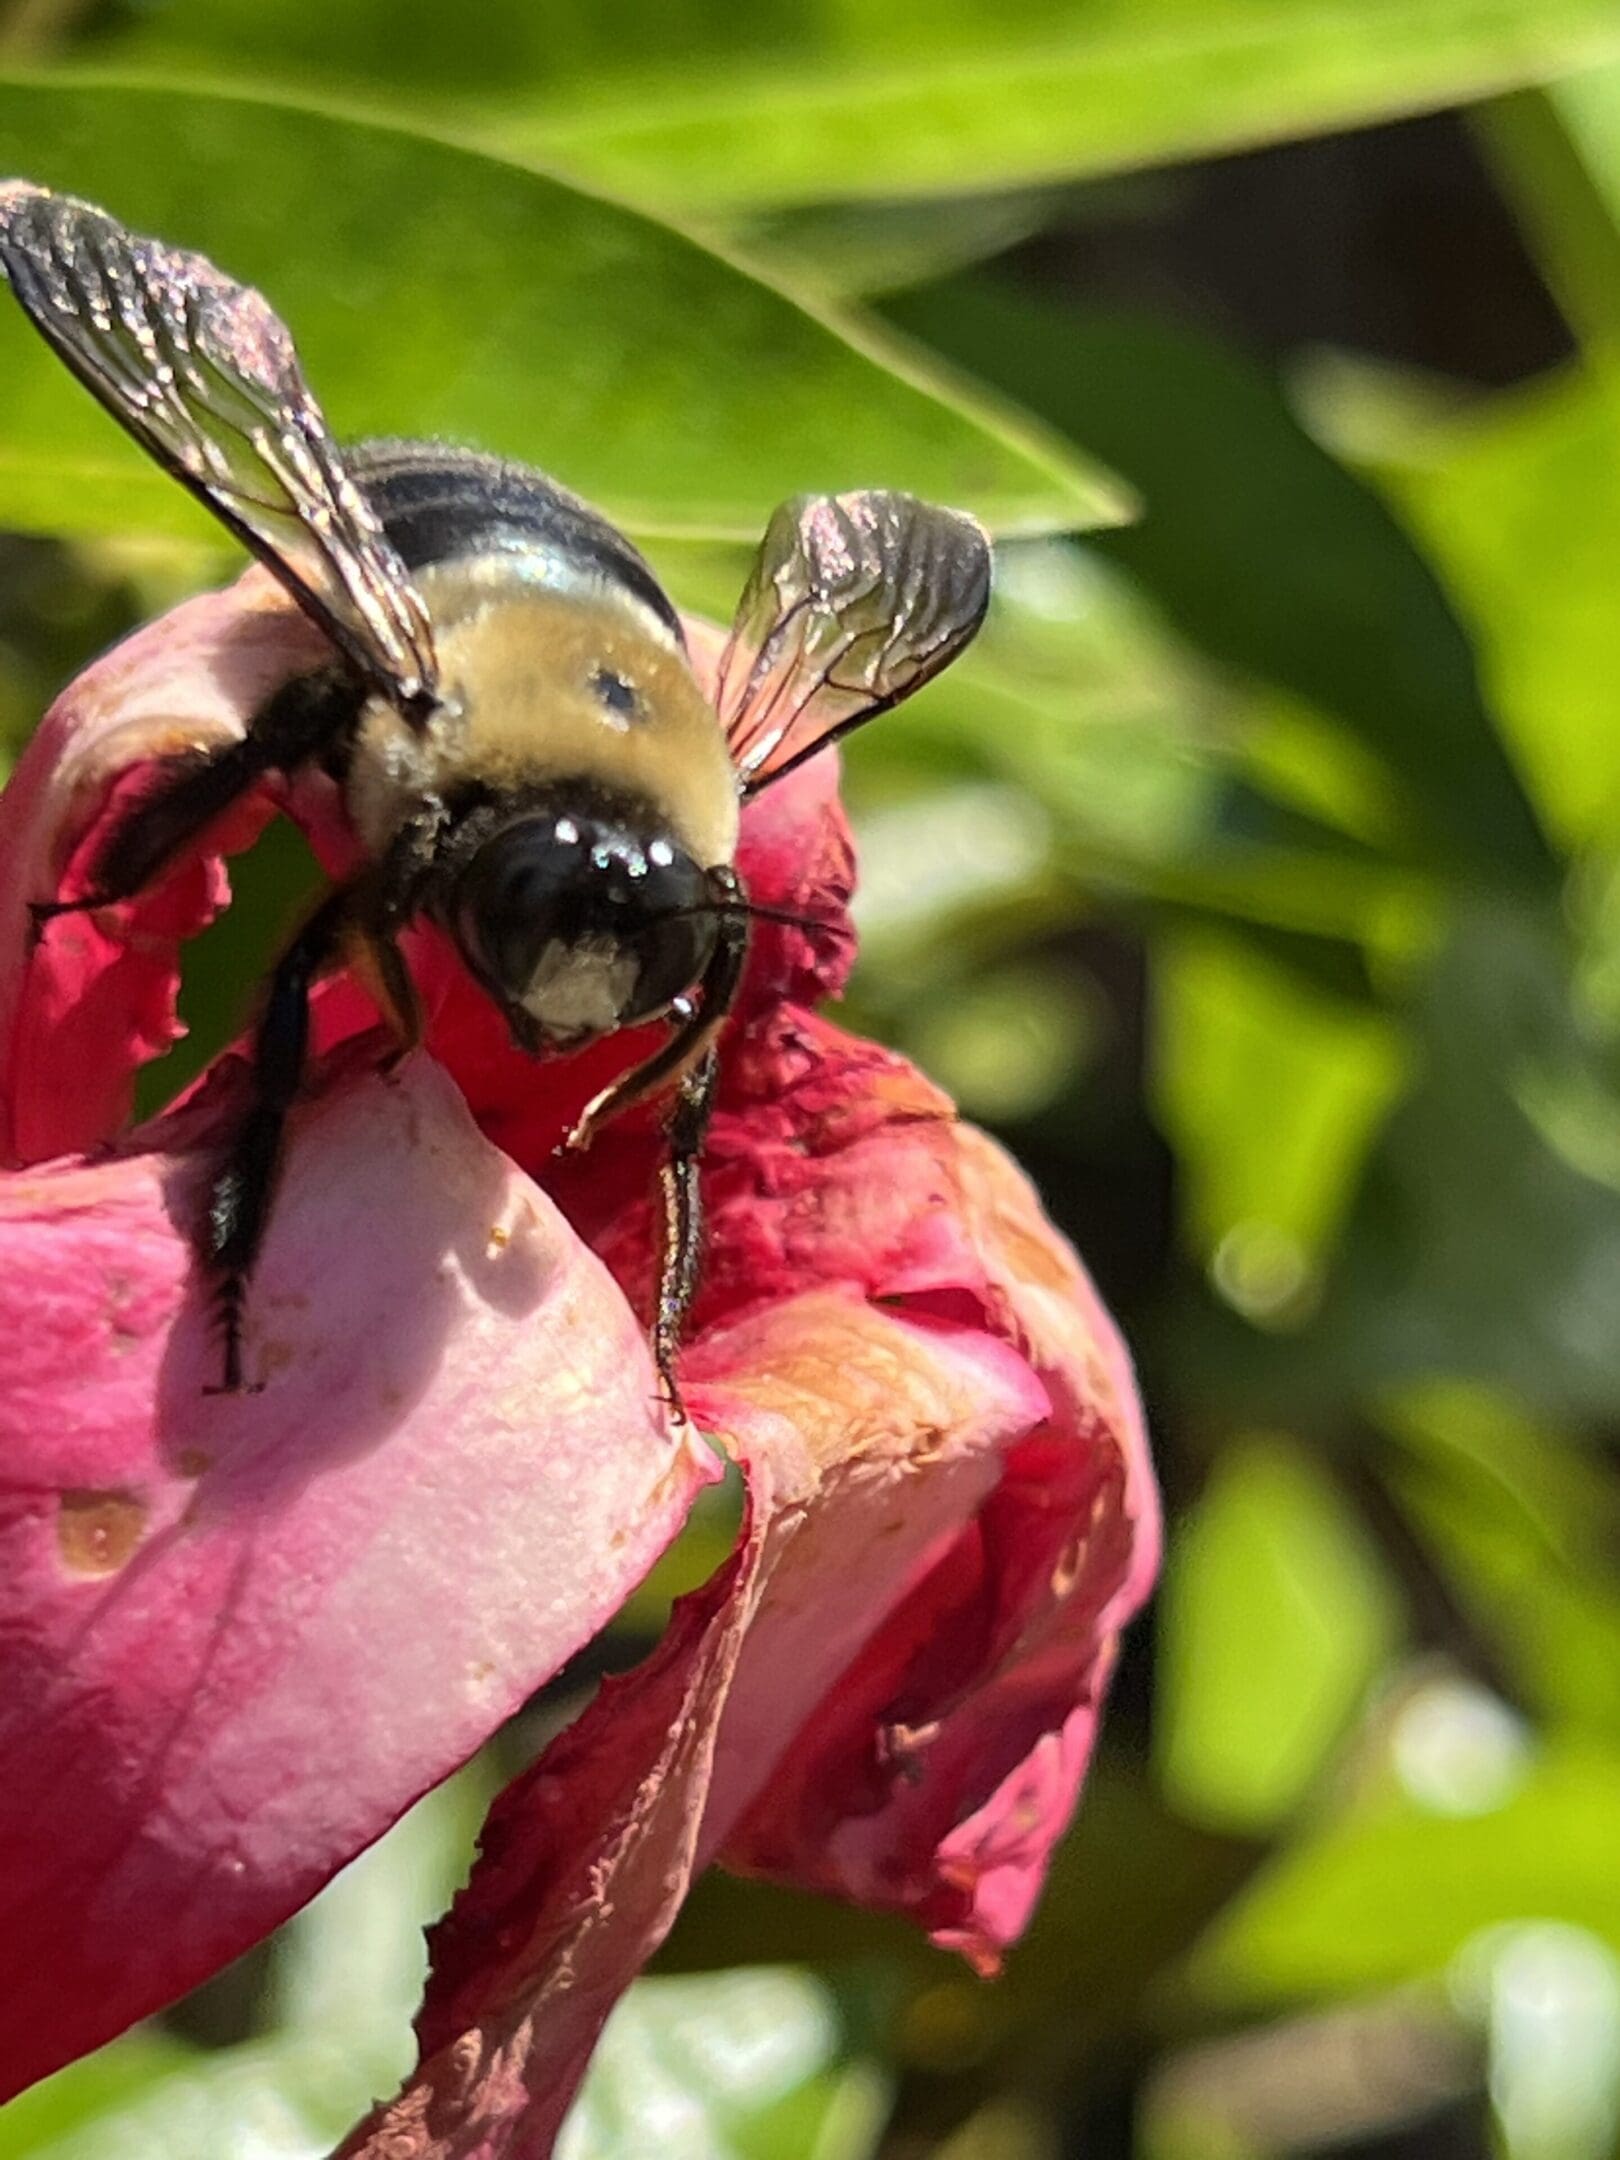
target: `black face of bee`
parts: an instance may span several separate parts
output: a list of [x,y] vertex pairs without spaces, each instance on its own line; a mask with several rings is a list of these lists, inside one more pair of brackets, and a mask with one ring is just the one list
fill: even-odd
[[574,812],[536,810],[501,827],[478,847],[458,876],[445,913],[450,927],[475,971],[504,1003],[517,1035],[565,1047],[657,1016],[700,979],[716,945],[717,903],[708,874],[668,837],[651,837],[611,818]]

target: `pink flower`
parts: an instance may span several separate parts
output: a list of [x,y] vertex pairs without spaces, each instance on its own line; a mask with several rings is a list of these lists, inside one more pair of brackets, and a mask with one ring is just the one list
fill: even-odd
[[[248,841],[273,805],[263,797],[144,899],[105,918],[63,917],[30,953],[26,902],[72,886],[99,827],[155,754],[238,730],[264,690],[319,650],[317,635],[261,571],[170,613],[90,668],[53,707],[0,804],[0,1266],[7,1364],[0,1390],[0,1735],[0,2088],[11,2093],[180,1994],[273,1927],[464,1758],[607,1621],[676,1533],[716,1459],[664,1418],[640,1319],[651,1279],[653,1124],[626,1119],[581,1159],[553,1165],[550,1150],[628,1044],[538,1068],[431,932],[412,951],[431,1016],[427,1051],[379,1077],[365,992],[340,978],[319,999],[324,1079],[300,1113],[250,1308],[264,1393],[206,1397],[217,1354],[186,1238],[197,1186],[240,1080],[230,1057],[173,1113],[124,1138],[135,1068],[173,1039],[177,950],[226,898],[221,856]],[[1143,1597],[1156,1563],[1155,1499],[1126,1355],[1091,1286],[1012,1165],[907,1064],[813,1014],[847,970],[852,862],[827,755],[748,810],[741,867],[756,898],[828,926],[758,931],[705,1172],[712,1236],[683,1379],[695,1421],[742,1465],[748,1506],[737,1548],[640,1669],[615,1681],[495,1805],[471,1882],[435,1932],[417,2072],[343,2150],[372,2157],[546,2155],[605,2018],[710,1860],[905,1914],[988,1973],[1025,1923],[1080,1786],[1119,1629]],[[286,803],[333,862],[348,845],[325,782],[300,782]]]

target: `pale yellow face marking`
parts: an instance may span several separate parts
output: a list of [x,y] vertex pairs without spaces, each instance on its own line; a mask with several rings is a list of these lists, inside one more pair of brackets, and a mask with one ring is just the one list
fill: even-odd
[[[442,685],[449,707],[418,743],[391,709],[379,705],[365,717],[349,805],[366,845],[379,852],[415,800],[466,775],[496,789],[575,780],[646,798],[676,842],[706,869],[728,864],[735,854],[738,819],[737,782],[719,721],[682,656],[616,601],[519,585],[456,593],[451,570],[422,580],[434,616]],[[596,688],[593,678],[605,671],[634,692],[634,709],[621,713]]]

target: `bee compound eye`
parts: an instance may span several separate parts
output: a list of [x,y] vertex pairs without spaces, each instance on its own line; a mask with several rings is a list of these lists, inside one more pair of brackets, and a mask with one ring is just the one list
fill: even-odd
[[456,936],[474,967],[503,997],[520,1000],[533,973],[536,955],[565,925],[567,914],[576,900],[588,849],[577,822],[565,817],[527,817],[499,831],[477,850],[458,881],[452,918]]
[[698,982],[714,949],[719,924],[708,877],[696,861],[667,836],[646,837],[625,826],[561,813],[521,817],[483,843],[460,876],[450,919],[458,941],[475,971],[509,1007],[522,1007],[554,1040],[568,1040],[653,1018]]

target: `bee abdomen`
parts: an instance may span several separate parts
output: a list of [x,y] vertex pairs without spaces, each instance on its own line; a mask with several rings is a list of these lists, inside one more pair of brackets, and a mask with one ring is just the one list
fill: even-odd
[[432,442],[384,439],[357,445],[346,454],[352,475],[365,489],[409,570],[497,552],[533,549],[623,590],[656,616],[678,646],[685,647],[678,615],[645,559],[611,523],[589,505],[536,469],[481,453]]

